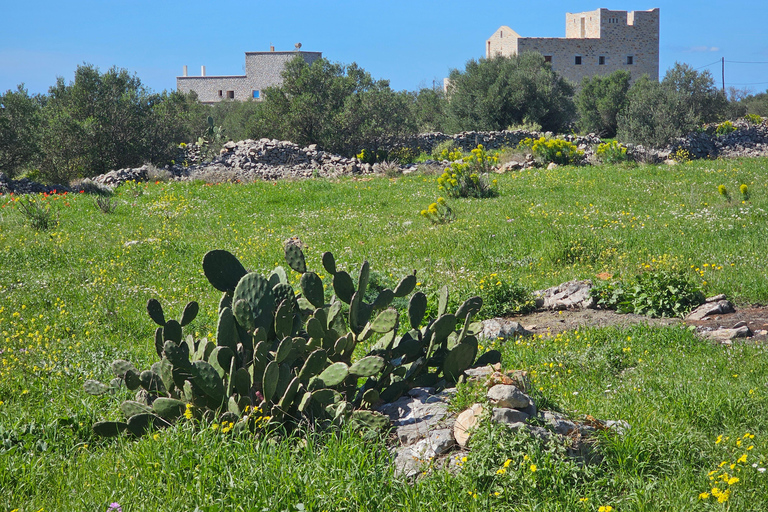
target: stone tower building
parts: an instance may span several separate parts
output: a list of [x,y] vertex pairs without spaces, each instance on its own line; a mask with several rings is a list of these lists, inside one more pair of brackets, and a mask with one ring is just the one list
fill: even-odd
[[273,46],[269,52],[245,52],[245,75],[225,76],[205,76],[205,66],[201,66],[201,76],[188,76],[186,65],[183,76],[177,77],[177,90],[181,92],[196,91],[200,102],[210,104],[226,99],[245,100],[251,98],[258,101],[263,99],[263,91],[268,87],[282,84],[281,73],[288,61],[299,55],[309,64],[322,57],[322,52],[291,51],[287,52],[275,52]]
[[579,13],[566,13],[566,38],[545,38],[523,37],[507,26],[500,27],[486,42],[486,59],[498,55],[509,56],[529,51],[541,53],[553,69],[569,80],[578,84],[584,76],[603,75],[621,69],[630,70],[632,81],[647,73],[652,80],[659,80],[659,8],[646,11],[613,11],[603,8],[597,10]]

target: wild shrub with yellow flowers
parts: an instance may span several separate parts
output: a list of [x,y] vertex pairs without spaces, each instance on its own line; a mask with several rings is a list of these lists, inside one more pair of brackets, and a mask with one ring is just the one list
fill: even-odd
[[615,140],[614,141],[599,144],[595,152],[598,159],[602,162],[611,164],[624,162],[628,160],[627,152],[627,148]]
[[431,203],[426,209],[421,210],[420,214],[427,219],[433,224],[446,224],[451,222],[456,219],[456,214],[443,197],[439,197],[436,202]]
[[454,161],[450,165],[437,180],[439,190],[450,197],[467,197],[484,198],[499,195],[496,189],[497,179],[488,180],[487,176],[498,161],[498,157],[489,155],[481,144],[460,160]]
[[737,130],[731,121],[727,120],[721,123],[716,126],[715,133],[718,136],[722,136],[727,135]]
[[518,146],[521,149],[525,149],[529,150],[540,165],[545,165],[549,163],[555,163],[559,165],[576,165],[582,162],[584,156],[584,152],[579,150],[576,145],[563,139],[555,138],[548,138],[543,136],[536,139],[526,138],[521,141]]

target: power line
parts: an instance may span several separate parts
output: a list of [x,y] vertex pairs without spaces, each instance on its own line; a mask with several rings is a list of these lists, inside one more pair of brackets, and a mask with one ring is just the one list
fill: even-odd
[[[718,60],[714,62],[700,67],[695,69],[695,71],[711,66],[715,64],[720,64],[721,62],[721,60],[719,58]],[[729,62],[731,61],[726,61]]]
[[736,61],[726,60],[727,63],[744,64],[768,64],[768,61]]

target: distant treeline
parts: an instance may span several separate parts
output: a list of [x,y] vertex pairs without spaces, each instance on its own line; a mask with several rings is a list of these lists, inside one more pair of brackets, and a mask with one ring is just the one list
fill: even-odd
[[538,53],[526,54],[468,61],[464,70],[451,71],[448,90],[424,88],[417,92],[393,91],[387,80],[376,80],[357,64],[344,65],[320,59],[309,65],[299,57],[288,63],[283,73],[283,85],[265,90],[263,101],[223,101],[211,106],[201,104],[194,93],[167,92],[155,93],[146,89],[138,77],[115,67],[103,73],[92,65],[79,65],[72,83],[59,78],[46,95],[30,95],[22,84],[0,96],[0,171],[13,178],[22,175],[57,184],[147,162],[163,166],[176,159],[180,142],[195,142],[207,132],[209,116],[227,140],[274,138],[292,141],[301,145],[318,144],[321,148],[350,157],[364,147],[375,149],[379,141],[420,132],[437,131],[448,133],[470,130],[499,130],[523,127],[560,133],[567,131],[591,132],[629,142],[659,146],[704,124],[748,114],[768,115],[768,92],[754,95],[733,89],[728,96],[716,88],[711,74],[677,63],[659,83],[641,77],[630,86],[629,72],[618,71],[606,76],[586,78],[577,87],[560,77]]

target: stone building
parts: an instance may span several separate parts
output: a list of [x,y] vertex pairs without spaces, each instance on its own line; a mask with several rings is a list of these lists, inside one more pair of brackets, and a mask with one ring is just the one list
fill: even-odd
[[529,51],[541,53],[553,69],[569,80],[578,84],[584,76],[603,75],[622,69],[630,71],[633,80],[647,73],[652,80],[659,80],[659,8],[646,11],[614,11],[603,8],[597,10],[579,13],[566,13],[566,38],[547,38],[523,37],[507,26],[502,26],[486,41],[486,59],[498,55],[509,56]]
[[281,74],[287,62],[299,55],[309,64],[322,57],[322,52],[291,51],[287,52],[276,52],[272,46],[270,52],[245,52],[245,75],[221,76],[205,76],[205,66],[201,66],[201,76],[188,76],[185,65],[183,76],[177,77],[177,90],[181,92],[195,91],[202,103],[210,104],[226,99],[245,100],[250,98],[258,101],[263,99],[263,92],[267,87],[280,85],[282,81]]

